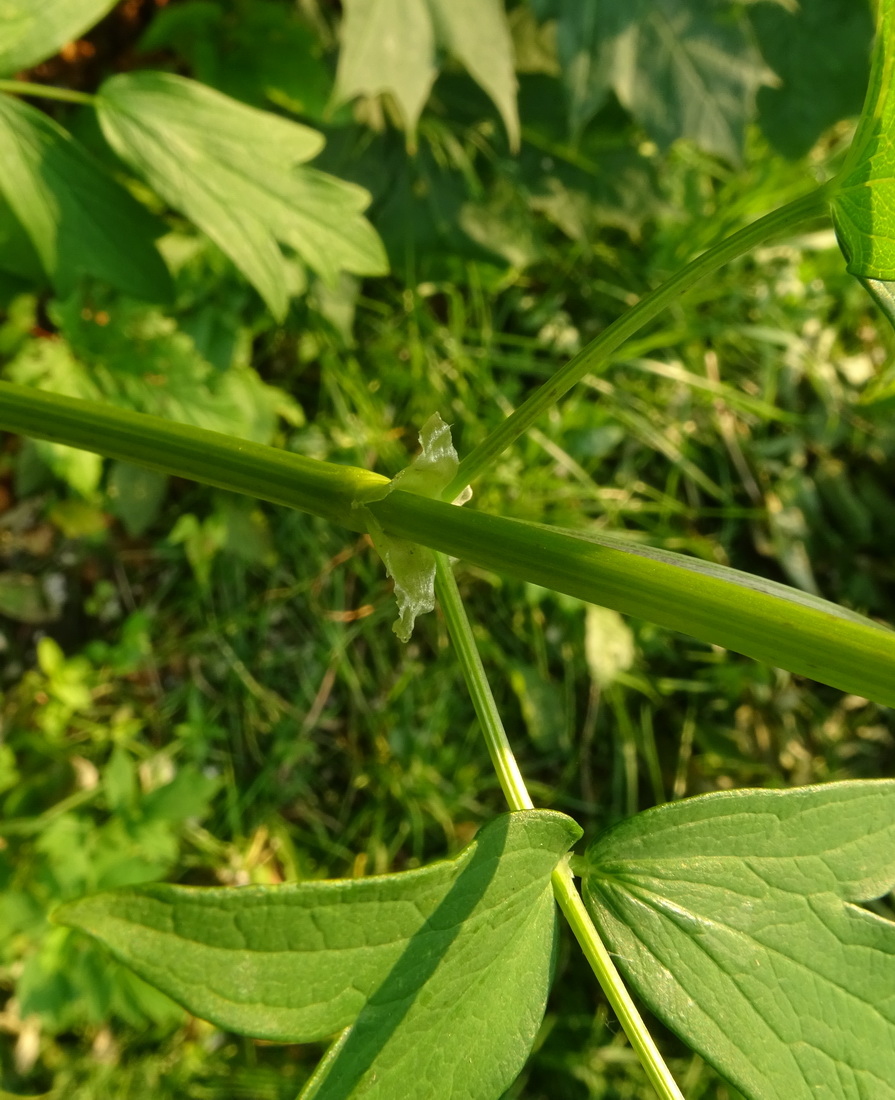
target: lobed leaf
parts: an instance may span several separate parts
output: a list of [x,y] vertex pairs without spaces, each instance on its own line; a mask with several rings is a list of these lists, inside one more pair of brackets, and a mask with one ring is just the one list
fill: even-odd
[[117,958],[193,1012],[231,1030],[263,1039],[310,1042],[347,1028],[320,1067],[306,1093],[324,1100],[360,1095],[376,1100],[469,1098],[497,1100],[521,1070],[540,1026],[552,975],[556,921],[550,874],[581,833],[574,821],[551,811],[522,811],[492,820],[456,858],[413,871],[364,879],[337,880],[271,887],[207,888],[149,885],[78,900],[57,910],[56,920],[83,930],[105,944]]
[[69,294],[83,274],[95,276],[130,294],[148,300],[163,301],[171,297],[171,278],[153,242],[165,229],[124,188],[115,183],[71,136],[46,115],[13,97],[0,94],[0,146],[3,150],[3,171],[0,175],[0,193],[28,236],[42,266],[60,295]]
[[288,308],[287,269],[277,241],[290,246],[321,277],[332,282],[342,270],[361,275],[386,273],[387,264],[380,240],[362,213],[370,201],[366,190],[300,165],[321,151],[324,138],[315,130],[245,105],[196,82],[171,74],[135,71],[106,79],[98,95],[98,114],[103,133],[116,152],[173,207],[188,216],[221,248],[258,291],[278,320],[284,317]]
[[3,0],[0,10],[2,33],[0,37],[0,76],[7,76],[32,67],[56,53],[60,48],[92,26],[114,6],[116,0]]
[[392,94],[412,140],[422,111],[437,75],[436,47],[441,47],[461,62],[497,106],[507,130],[511,148],[519,148],[519,129],[512,41],[502,0],[344,0],[344,16],[341,30],[342,44],[336,79],[335,97],[341,102],[358,95]]
[[572,129],[579,130],[598,111],[610,89],[663,148],[680,137],[689,138],[705,150],[736,160],[741,158],[745,127],[753,114],[757,88],[768,80],[768,72],[742,23],[720,18],[709,5],[683,0],[540,0],[543,13],[557,16],[557,45],[569,101]]
[[895,780],[845,782],[785,791],[747,790],[710,794],[648,810],[598,836],[588,849],[583,880],[585,901],[599,930],[627,979],[651,1010],[749,1098],[760,1100],[895,1098],[895,922],[857,904],[881,897],[895,884]]

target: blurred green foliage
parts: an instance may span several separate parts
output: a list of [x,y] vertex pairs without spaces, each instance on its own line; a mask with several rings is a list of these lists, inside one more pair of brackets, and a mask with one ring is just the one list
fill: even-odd
[[[353,71],[336,5],[309,0],[120,4],[84,41],[25,75],[90,93],[114,70],[146,66],[188,75],[244,102],[311,125],[327,137],[316,167],[364,187],[393,271],[387,279],[323,281],[288,252],[290,314],[279,324],[217,246],[114,162],[89,107],[41,103],[162,225],[158,248],[174,285],[170,302],[139,301],[93,275],[54,291],[15,217],[0,207],[0,356],[4,378],[123,405],[391,474],[406,464],[420,425],[438,409],[463,455],[561,363],[643,293],[716,239],[829,175],[840,162],[865,83],[871,24],[865,3],[667,0],[653,5],[542,0],[505,5],[517,70],[490,87],[442,26],[410,93],[398,59],[382,84],[383,57]],[[155,880],[234,884],[386,872],[456,851],[502,802],[439,617],[423,618],[407,648],[393,638],[390,586],[368,542],[319,522],[58,447],[5,438],[0,463],[0,1089],[68,1098],[293,1098],[320,1051],[239,1041],[191,1018],[72,933],[46,923],[52,904],[108,885]],[[481,507],[572,527],[598,526],[785,581],[888,621],[895,620],[894,338],[825,230],[739,260],[658,320],[494,466],[475,496]],[[600,618],[573,600],[460,567],[460,582],[522,767],[537,803],[572,813],[588,832],[657,801],[712,789],[889,775],[895,763],[891,712],[643,623]],[[633,1056],[565,943],[556,987],[535,1055],[509,1096],[640,1099],[650,1093]],[[726,106],[704,131],[676,77],[682,59],[707,40],[716,52],[704,88]],[[686,1096],[732,1096],[698,1060],[658,1029]],[[649,44],[660,16],[677,29],[671,57],[653,67]],[[508,146],[515,111],[521,128],[518,154]],[[677,105],[659,120],[656,96]],[[615,663],[593,658],[610,643]]]

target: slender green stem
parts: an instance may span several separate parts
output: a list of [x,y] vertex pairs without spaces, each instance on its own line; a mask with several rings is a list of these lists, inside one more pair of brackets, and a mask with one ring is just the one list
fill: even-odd
[[449,560],[445,555],[436,552],[436,582],[438,598],[482,729],[491,759],[507,802],[513,811],[534,808],[512,750],[483,666]]
[[[483,666],[448,557],[437,552],[436,557],[436,582],[439,601],[469,689],[502,790],[511,809],[520,810],[534,808],[512,750]],[[661,1100],[684,1100],[681,1095],[588,914],[574,883],[569,864],[565,860],[552,875],[554,894],[599,982]]]
[[702,279],[730,261],[774,237],[802,228],[826,212],[833,180],[774,211],[719,243],[688,264],[614,322],[575,356],[521,405],[493,432],[461,461],[456,476],[443,494],[443,500],[453,500],[462,489],[484,471],[496,457],[527,431],[539,416],[553,405],[586,374],[596,369],[623,343],[676,299]]
[[53,100],[90,105],[95,104],[97,97],[93,95],[66,88],[59,88],[54,86],[11,79],[0,79],[0,92],[6,92],[20,95],[44,98]]
[[553,872],[552,881],[555,896],[622,1027],[661,1100],[680,1100],[684,1099],[623,982],[586,909],[574,882],[568,863],[563,863]]

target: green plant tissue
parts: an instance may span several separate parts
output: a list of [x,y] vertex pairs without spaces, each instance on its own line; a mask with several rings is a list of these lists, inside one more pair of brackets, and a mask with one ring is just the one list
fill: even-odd
[[[386,534],[368,510],[368,530],[374,544],[395,584],[395,594],[400,615],[393,625],[393,630],[402,641],[409,642],[417,616],[433,611],[435,604],[435,554],[427,547]],[[438,498],[454,476],[460,462],[452,442],[450,428],[436,411],[426,422],[420,432],[421,453],[390,482],[382,496],[387,495],[396,489],[432,498]],[[454,503],[464,503],[468,496],[464,494]]]

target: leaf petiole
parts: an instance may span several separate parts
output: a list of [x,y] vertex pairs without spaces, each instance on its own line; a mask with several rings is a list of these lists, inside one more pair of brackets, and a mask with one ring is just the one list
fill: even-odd
[[465,609],[447,556],[436,552],[436,591],[483,733],[490,756],[507,803],[512,810],[533,809],[534,805],[527,790],[511,747],[482,663]]
[[45,84],[8,79],[0,79],[0,91],[17,95],[36,97],[60,101],[89,105],[95,104],[97,96],[67,88],[60,88]]
[[[512,810],[532,809],[533,805],[515,758],[481,661],[469,621],[447,555],[436,553],[436,591],[498,778],[507,801]],[[563,860],[553,873],[551,879],[555,897],[641,1063],[661,1100],[684,1100],[585,908],[574,882],[568,860]]]

